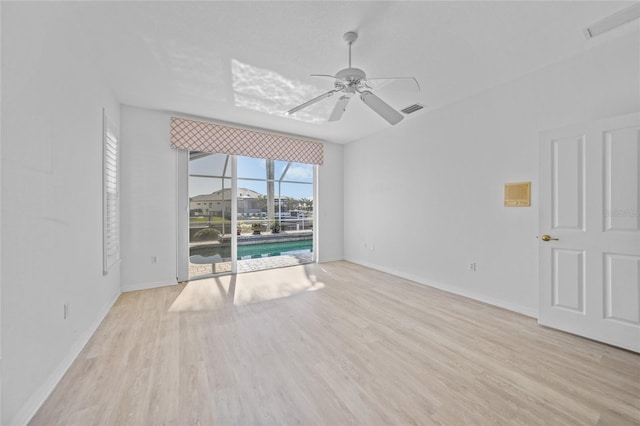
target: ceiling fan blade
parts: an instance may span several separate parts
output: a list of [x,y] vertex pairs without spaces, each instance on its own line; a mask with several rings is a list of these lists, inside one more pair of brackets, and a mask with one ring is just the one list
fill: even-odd
[[341,117],[346,109],[346,107],[350,99],[350,96],[344,95],[340,97],[340,98],[336,104],[334,109],[328,121],[332,122],[333,121],[338,121]]
[[361,100],[375,112],[391,124],[394,125],[401,121],[404,117],[397,111],[392,107],[370,91],[363,91],[360,96]]
[[312,99],[287,111],[285,115],[290,115],[315,103],[326,98],[331,96],[335,93],[339,91],[337,90],[332,90]]
[[416,78],[412,77],[384,77],[379,78],[367,78],[367,86],[373,89],[379,89],[383,87],[387,87],[392,90],[403,91],[420,91],[421,89],[419,84]]
[[323,74],[312,74],[309,76],[316,77],[326,77],[330,78],[335,79],[335,76],[331,75]]

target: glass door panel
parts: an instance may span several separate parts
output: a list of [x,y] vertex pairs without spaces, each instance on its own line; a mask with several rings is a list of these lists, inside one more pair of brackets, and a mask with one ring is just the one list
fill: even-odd
[[313,185],[306,183],[291,183],[283,182],[278,185],[279,198],[284,200],[283,205],[288,210],[281,216],[282,228],[288,231],[301,231],[313,234]]
[[189,170],[189,279],[214,274],[227,273],[231,271],[231,179],[224,176],[230,176],[228,160],[229,155],[191,152]]
[[[237,248],[238,272],[260,270],[311,262],[313,242],[313,165],[244,157],[238,157],[238,198],[238,221],[240,231]],[[285,181],[290,174],[292,181]]]

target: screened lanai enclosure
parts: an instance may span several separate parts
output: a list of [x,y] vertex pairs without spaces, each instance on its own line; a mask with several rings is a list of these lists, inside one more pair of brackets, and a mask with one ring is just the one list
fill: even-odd
[[306,263],[313,261],[314,215],[314,182],[315,166],[310,164],[196,151],[189,151],[189,279],[233,272],[241,272]]

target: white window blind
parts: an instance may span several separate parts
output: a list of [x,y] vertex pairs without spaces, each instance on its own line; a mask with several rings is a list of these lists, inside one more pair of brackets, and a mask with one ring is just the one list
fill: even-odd
[[117,128],[104,112],[103,117],[103,273],[106,275],[111,267],[119,261],[119,148],[118,144],[119,138]]

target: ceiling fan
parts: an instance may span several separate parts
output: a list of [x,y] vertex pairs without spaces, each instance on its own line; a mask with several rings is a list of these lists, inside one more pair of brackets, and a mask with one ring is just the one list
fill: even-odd
[[355,32],[346,32],[343,37],[349,48],[349,67],[338,71],[335,76],[323,74],[313,74],[310,76],[319,77],[327,77],[335,79],[334,85],[335,89],[329,91],[287,111],[287,116],[296,112],[337,93],[342,93],[328,121],[336,121],[341,118],[352,96],[357,93],[360,95],[360,99],[375,112],[391,124],[395,125],[405,117],[371,91],[376,82],[380,82],[384,83],[396,80],[404,80],[409,88],[413,90],[419,91],[420,87],[418,81],[413,77],[373,78],[368,78],[363,70],[351,67],[351,46],[357,39],[359,35]]

